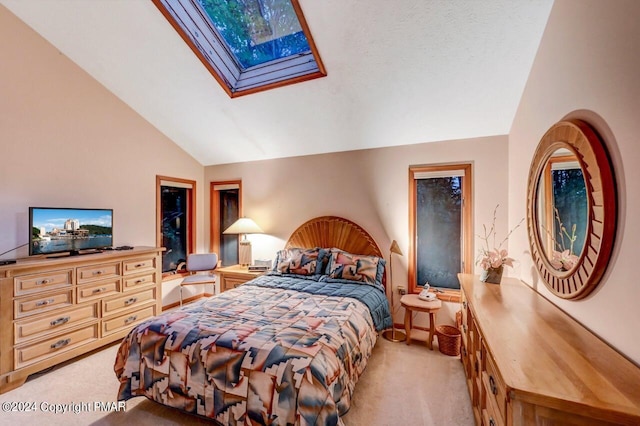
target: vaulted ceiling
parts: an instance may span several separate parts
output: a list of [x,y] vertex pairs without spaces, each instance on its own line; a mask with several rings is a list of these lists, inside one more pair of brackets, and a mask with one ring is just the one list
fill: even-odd
[[328,75],[322,78],[232,99],[223,90],[150,0],[0,0],[6,7],[203,165],[219,164],[369,148],[508,134],[553,3],[549,0],[371,0],[367,2],[336,0],[299,0]]

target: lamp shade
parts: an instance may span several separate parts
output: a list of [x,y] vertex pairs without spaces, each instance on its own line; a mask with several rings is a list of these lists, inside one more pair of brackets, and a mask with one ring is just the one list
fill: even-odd
[[403,254],[396,240],[393,240],[390,248],[390,252],[398,255],[403,256]]
[[245,217],[240,218],[225,230],[224,229],[223,234],[252,234],[263,233],[263,231],[252,219]]

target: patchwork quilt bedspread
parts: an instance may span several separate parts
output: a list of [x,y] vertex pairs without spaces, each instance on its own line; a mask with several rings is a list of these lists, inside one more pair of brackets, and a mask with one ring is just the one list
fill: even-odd
[[237,288],[158,316],[134,328],[122,342],[115,361],[114,370],[120,382],[118,399],[123,400],[142,395],[163,404],[191,413],[210,418],[224,425],[342,425],[339,417],[348,411],[354,386],[365,367],[377,338],[376,331],[391,325],[391,319],[384,293],[377,288],[363,284],[323,283],[317,277],[310,279],[279,276],[263,276]]

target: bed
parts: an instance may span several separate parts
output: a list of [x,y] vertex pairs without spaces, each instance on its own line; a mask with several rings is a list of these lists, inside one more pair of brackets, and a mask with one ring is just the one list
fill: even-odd
[[363,228],[348,220],[331,215],[310,220],[294,231],[283,249],[278,252],[271,271],[236,288],[155,317],[135,327],[121,342],[113,368],[120,383],[118,401],[141,396],[188,413],[208,418],[222,425],[342,425],[340,417],[348,411],[355,385],[366,366],[379,332],[391,326],[391,317],[385,293],[385,260],[373,239]]

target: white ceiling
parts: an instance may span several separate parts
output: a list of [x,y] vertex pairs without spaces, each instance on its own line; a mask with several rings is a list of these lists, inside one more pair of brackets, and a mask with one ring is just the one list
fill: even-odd
[[4,5],[203,165],[210,165],[358,149],[508,134],[554,0],[371,0],[367,2],[338,0],[299,0],[328,74],[326,77],[234,99],[230,99],[150,0],[0,0]]

